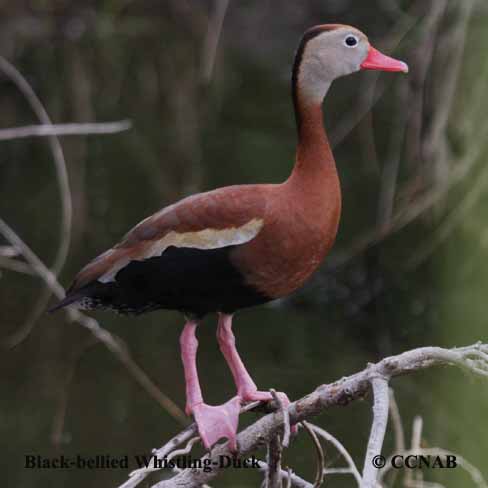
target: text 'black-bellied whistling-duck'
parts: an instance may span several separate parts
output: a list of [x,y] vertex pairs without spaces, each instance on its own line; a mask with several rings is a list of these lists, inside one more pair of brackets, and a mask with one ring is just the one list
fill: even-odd
[[[341,211],[341,191],[335,164],[323,125],[322,102],[332,82],[337,78],[365,69],[408,72],[407,64],[384,55],[372,47],[363,33],[353,27],[335,24],[314,26],[304,34],[296,54],[292,76],[292,92],[298,135],[295,167],[285,183],[231,186],[188,197],[148,217],[132,229],[121,242],[96,258],[79,272],[65,298],[53,310],[69,305],[87,309],[111,309],[121,313],[138,314],[159,309],[180,310],[187,319],[180,340],[186,385],[186,413],[194,415],[204,445],[209,448],[221,438],[227,438],[231,449],[236,450],[236,434],[241,403],[258,400],[267,401],[271,399],[270,393],[258,390],[237,352],[231,327],[233,313],[238,309],[264,303],[289,294],[301,287],[323,260],[335,240]],[[235,381],[238,394],[222,406],[209,406],[203,402],[196,366],[197,341],[195,333],[200,319],[209,312],[218,312],[217,340]]]

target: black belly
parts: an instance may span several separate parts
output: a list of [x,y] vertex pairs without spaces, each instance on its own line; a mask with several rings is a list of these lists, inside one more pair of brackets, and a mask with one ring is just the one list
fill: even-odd
[[272,300],[245,283],[245,279],[238,269],[231,262],[229,254],[235,246],[206,250],[191,248],[179,248],[172,246],[165,250],[161,256],[149,258],[143,261],[132,261],[117,273],[113,282],[107,283],[96,282],[86,286],[86,294],[80,304],[86,308],[109,308],[121,313],[138,314],[159,309],[178,310],[190,316],[201,317],[210,312],[232,313],[238,309],[264,303]]

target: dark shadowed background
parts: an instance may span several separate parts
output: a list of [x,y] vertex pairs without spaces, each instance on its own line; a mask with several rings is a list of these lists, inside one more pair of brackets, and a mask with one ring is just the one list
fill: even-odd
[[[328,260],[303,290],[284,300],[237,314],[234,327],[240,352],[259,386],[286,391],[292,400],[382,357],[422,345],[456,346],[488,339],[485,331],[488,276],[487,187],[488,181],[487,154],[488,10],[485,3],[468,0],[396,0],[224,1],[1,1],[0,55],[20,71],[44,105],[53,123],[132,120],[132,128],[117,134],[61,137],[74,207],[71,227],[60,192],[52,151],[47,138],[26,138],[0,141],[0,215],[46,264],[60,270],[59,281],[66,287],[82,265],[121,238],[129,228],[147,215],[188,194],[230,184],[284,181],[292,168],[296,138],[289,83],[294,51],[303,30],[317,23],[349,23],[363,30],[378,48],[410,64],[409,76],[365,72],[335,82],[326,100],[324,112],[342,183],[344,209],[337,243]],[[182,427],[135,379],[117,357],[62,312],[52,317],[44,313],[50,300],[40,279],[21,266],[24,261],[0,234],[0,281],[1,341],[0,454],[7,487],[115,487],[127,478],[126,470],[25,470],[24,455],[148,454]],[[408,442],[416,414],[423,418],[422,446],[441,446],[468,458],[486,477],[488,384],[452,369],[433,369],[393,381]],[[183,408],[184,386],[178,341],[183,318],[176,313],[160,312],[130,319],[106,313],[93,314],[104,328],[124,340],[134,358],[162,392]],[[316,422],[341,439],[361,468],[369,432],[371,399],[323,414]],[[215,317],[200,327],[199,365],[207,401],[217,404],[234,394],[232,380],[215,342]],[[37,124],[39,120],[1,62],[0,67],[0,128]],[[315,469],[314,447],[303,433],[285,453],[284,464],[311,480]],[[475,486],[462,470],[424,472],[425,478],[448,487]],[[258,487],[261,478],[256,472],[228,472],[212,486]],[[328,487],[352,487],[351,477],[335,475],[327,478]],[[386,452],[393,447],[393,435],[388,433]],[[336,462],[336,452],[330,447],[328,462]],[[256,416],[248,413],[242,424]],[[69,253],[64,260],[63,241]],[[394,486],[404,486],[400,476]]]

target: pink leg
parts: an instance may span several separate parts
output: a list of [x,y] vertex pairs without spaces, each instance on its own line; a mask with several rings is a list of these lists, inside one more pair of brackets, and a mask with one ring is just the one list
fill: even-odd
[[225,404],[218,406],[212,406],[204,404],[197,371],[196,358],[198,343],[195,333],[197,325],[196,321],[188,321],[185,326],[180,338],[181,354],[184,370],[186,385],[186,395],[187,399],[186,408],[187,415],[193,414],[204,446],[209,450],[220,438],[228,438],[230,450],[237,451],[236,436],[240,406],[240,401],[239,397],[234,397]]
[[[232,315],[220,314],[217,332],[217,337],[220,348],[228,364],[234,379],[237,389],[238,398],[243,402],[252,401],[269,401],[273,399],[272,395],[268,392],[258,391],[256,386],[250,375],[244,365],[239,355],[235,345],[235,337],[232,331]],[[278,394],[284,406],[288,406],[290,402],[286,394],[280,391]],[[296,425],[291,425],[291,432],[296,434],[297,430]]]
[[[273,399],[271,393],[258,391],[256,386],[250,375],[244,365],[235,346],[235,337],[232,331],[232,315],[220,314],[217,332],[217,337],[220,348],[228,364],[233,376],[237,389],[237,393],[242,401],[268,401]],[[284,401],[285,394],[281,394]],[[289,403],[287,397],[285,403]]]

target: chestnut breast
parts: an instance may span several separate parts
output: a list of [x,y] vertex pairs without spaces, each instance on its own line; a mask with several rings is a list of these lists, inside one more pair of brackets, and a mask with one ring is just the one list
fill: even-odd
[[289,182],[269,188],[266,205],[265,224],[256,238],[242,246],[233,253],[232,260],[244,274],[247,283],[273,299],[285,296],[300,288],[321,263],[335,241],[341,210],[341,196],[338,178],[334,170],[326,185],[321,185],[306,191]]

